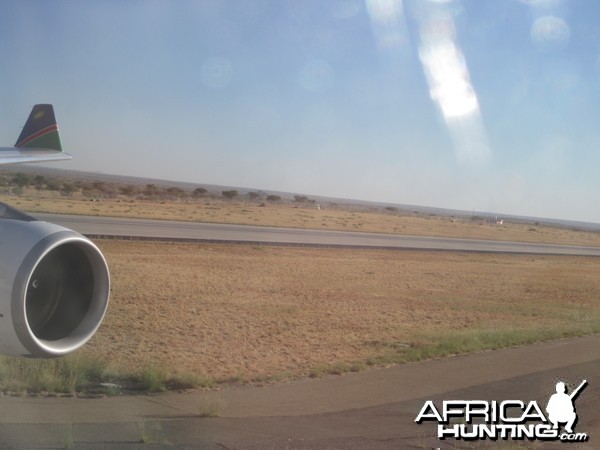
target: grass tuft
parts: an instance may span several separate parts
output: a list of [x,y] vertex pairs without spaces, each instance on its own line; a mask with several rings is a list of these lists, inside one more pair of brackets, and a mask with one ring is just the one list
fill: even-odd
[[138,370],[134,378],[139,384],[142,389],[148,392],[161,392],[167,390],[167,384],[169,377],[168,373],[164,368],[156,365],[148,365]]
[[220,402],[215,400],[207,400],[200,403],[198,410],[198,416],[203,418],[220,417],[222,410],[222,406]]
[[161,444],[165,443],[165,442],[162,436],[162,430],[159,422],[146,422],[144,421],[137,424],[138,431],[140,436],[139,443],[146,444]]

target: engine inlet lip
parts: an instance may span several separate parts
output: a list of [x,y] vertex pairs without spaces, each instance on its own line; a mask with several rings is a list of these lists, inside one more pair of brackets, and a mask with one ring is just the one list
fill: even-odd
[[[71,230],[64,230],[48,235],[37,243],[26,255],[17,272],[14,282],[11,301],[11,312],[15,328],[15,332],[20,342],[30,354],[25,356],[50,358],[62,356],[75,350],[85,344],[93,335],[99,326],[107,310],[110,287],[110,278],[107,264],[99,249],[88,239]],[[33,272],[41,261],[53,250],[65,244],[74,244],[82,251],[88,259],[95,278],[90,305],[88,310],[83,319],[73,332],[62,338],[51,341],[38,338],[32,331],[27,318],[26,303],[26,294]]]

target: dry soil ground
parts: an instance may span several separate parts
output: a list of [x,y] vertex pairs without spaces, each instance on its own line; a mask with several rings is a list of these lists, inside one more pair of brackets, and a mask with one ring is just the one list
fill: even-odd
[[169,371],[198,373],[219,380],[275,380],[321,373],[359,370],[369,364],[383,365],[404,360],[525,343],[538,340],[600,331],[600,259],[580,257],[549,257],[338,249],[313,249],[224,245],[99,241],[111,267],[113,282],[111,303],[104,323],[84,352],[108,358],[115,367],[131,367],[155,363]]

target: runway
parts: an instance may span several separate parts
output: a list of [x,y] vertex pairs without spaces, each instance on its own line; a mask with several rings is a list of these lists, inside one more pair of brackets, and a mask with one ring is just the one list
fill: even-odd
[[500,241],[457,238],[448,238],[385,234],[255,226],[173,221],[140,219],[132,219],[86,216],[46,214],[33,214],[41,220],[56,223],[91,237],[121,237],[147,239],[220,242],[314,246],[444,251],[488,252],[501,253],[590,256],[600,256],[600,247],[576,246]]

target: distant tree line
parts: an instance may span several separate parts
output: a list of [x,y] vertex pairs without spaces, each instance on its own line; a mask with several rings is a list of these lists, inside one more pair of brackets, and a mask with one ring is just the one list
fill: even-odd
[[[209,192],[205,187],[199,187],[192,189],[185,189],[175,186],[167,186],[150,183],[143,185],[84,179],[69,179],[64,177],[39,175],[20,172],[8,173],[0,173],[0,188],[3,192],[13,195],[22,195],[26,189],[34,188],[37,192],[42,191],[56,192],[65,197],[79,196],[88,199],[116,199],[123,198],[135,200],[166,201],[181,201],[211,199],[220,199],[230,201],[239,201],[261,203],[280,203],[285,201],[281,196],[258,191],[250,191],[244,194],[236,190],[225,190],[218,192]],[[317,202],[307,197],[298,195],[294,197],[294,202],[306,205],[311,205]]]

